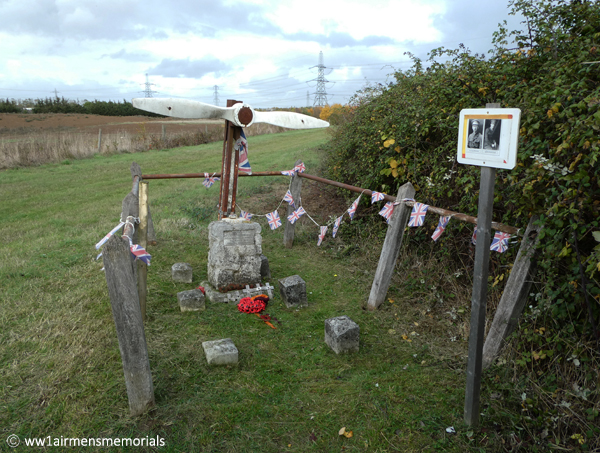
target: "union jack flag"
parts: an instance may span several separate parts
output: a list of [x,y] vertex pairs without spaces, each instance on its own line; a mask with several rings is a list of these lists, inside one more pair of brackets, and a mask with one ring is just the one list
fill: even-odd
[[117,226],[112,229],[103,239],[96,244],[95,248],[98,249],[105,243],[110,239],[110,237],[116,233],[125,223],[126,222],[120,222]]
[[347,211],[349,215],[351,220],[352,220],[354,215],[355,215],[358,205],[360,199],[362,195],[358,195],[360,196],[355,200],[351,206]]
[[320,246],[324,238],[328,228],[327,226],[320,226],[320,233],[318,237],[318,241],[317,245]]
[[270,227],[273,230],[281,226],[282,224],[279,215],[277,211],[274,211],[274,212],[266,214],[267,219]]
[[293,171],[297,172],[302,173],[307,169],[302,161],[301,163],[295,166],[293,170]]
[[208,173],[205,173],[205,179],[203,182],[203,184],[207,189],[211,187],[216,181],[220,180],[220,178],[214,176],[209,176]]
[[501,253],[505,252],[508,248],[508,241],[511,235],[503,232],[496,232],[494,236],[493,241],[490,247],[490,250],[495,251]]
[[241,210],[241,217],[244,219],[249,221],[253,216],[254,215],[250,213],[245,211]]
[[408,225],[410,227],[415,227],[422,226],[424,222],[425,216],[429,206],[425,204],[416,202],[415,201]]
[[305,211],[303,207],[299,207],[299,208],[292,212],[287,218],[290,223],[293,224],[304,214],[305,214]]
[[240,138],[236,140],[234,148],[239,151],[239,162],[238,167],[239,171],[241,171],[251,175],[252,173],[248,158],[248,145],[246,137],[242,129],[240,134]]
[[377,201],[380,201],[384,199],[384,194],[379,192],[377,192],[373,191],[371,197],[371,202],[372,204]]
[[287,170],[285,171],[281,171],[281,174],[287,176],[293,176],[295,174],[295,170]]
[[477,232],[477,226],[476,228],[475,226],[474,231],[471,241],[473,245],[476,245],[477,241],[476,242]]
[[451,217],[449,216],[440,216],[439,223],[432,236],[433,241],[437,241],[444,231]]
[[342,220],[343,216],[339,216],[334,223],[333,231],[332,232],[332,236],[335,238],[336,235]]
[[290,203],[288,204],[295,208],[295,206],[292,194],[291,193],[289,189],[282,200]]
[[393,213],[394,207],[394,203],[392,202],[387,202],[381,210],[380,209],[379,215],[383,216],[386,220],[388,224],[390,220]]
[[143,247],[138,244],[132,244],[130,247],[131,252],[135,257],[135,259],[138,259],[142,261],[148,265],[150,265],[150,262],[151,256]]

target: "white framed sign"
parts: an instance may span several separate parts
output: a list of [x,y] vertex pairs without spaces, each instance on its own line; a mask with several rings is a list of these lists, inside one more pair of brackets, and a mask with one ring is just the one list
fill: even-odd
[[458,145],[458,163],[505,169],[513,169],[516,165],[520,124],[520,109],[496,108],[482,109],[463,109],[460,114]]

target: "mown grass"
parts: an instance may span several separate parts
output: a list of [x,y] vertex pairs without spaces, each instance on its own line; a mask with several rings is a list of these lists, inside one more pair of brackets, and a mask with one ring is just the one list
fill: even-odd
[[[288,310],[277,295],[266,311],[280,321],[275,331],[253,315],[239,313],[233,305],[209,304],[203,313],[180,313],[175,293],[197,286],[206,276],[208,223],[216,218],[218,184],[207,190],[199,180],[152,180],[149,186],[150,205],[159,244],[149,248],[153,261],[148,273],[148,319],[145,325],[157,405],[155,410],[139,418],[130,418],[118,344],[101,263],[95,260],[94,244],[119,221],[122,199],[131,189],[129,166],[134,158],[145,174],[220,171],[221,143],[131,155],[97,156],[91,159],[0,172],[0,300],[0,449],[8,449],[4,439],[13,433],[23,437],[163,437],[167,444],[162,448],[131,448],[136,451],[192,452],[421,451],[474,451],[494,445],[493,434],[475,436],[462,425],[466,344],[461,325],[464,315],[450,308],[468,304],[469,282],[426,266],[404,252],[387,303],[375,314],[364,310],[382,242],[383,232],[363,228],[361,244],[328,237],[322,247],[316,247],[318,228],[305,217],[297,226],[294,249],[283,249],[283,228],[272,232],[262,218],[263,252],[269,259],[276,294],[277,279],[298,273],[307,283],[309,308]],[[326,131],[297,131],[251,138],[249,159],[255,171],[288,169],[301,157],[311,174],[319,171],[321,145],[327,138]],[[240,178],[238,202],[243,209],[259,214],[274,210],[289,184],[286,177],[266,178]],[[361,326],[360,353],[337,356],[324,344],[324,320],[346,314]],[[201,342],[231,337],[241,353],[239,367],[212,368],[206,365]],[[176,262],[189,262],[195,271],[193,285],[172,282],[169,269]],[[320,194],[336,210],[335,196],[305,181],[303,191],[306,205]],[[441,297],[436,287],[443,280],[452,293]],[[316,220],[342,212],[315,213],[307,209]],[[337,434],[342,426],[354,434],[349,438]],[[360,221],[347,228],[362,229]],[[454,425],[458,435],[445,432]]]

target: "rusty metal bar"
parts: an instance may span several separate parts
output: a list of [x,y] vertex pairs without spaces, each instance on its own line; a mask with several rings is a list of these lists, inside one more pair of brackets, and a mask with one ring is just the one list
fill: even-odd
[[[298,173],[299,176],[319,182],[348,190],[353,192],[365,194],[371,196],[373,191],[308,174],[304,173]],[[477,225],[477,218],[469,215],[448,210],[430,205],[427,211],[442,216],[451,216],[456,219],[473,224]],[[204,173],[193,173],[191,174],[168,174],[162,175],[158,174],[152,175],[142,175],[142,179],[160,179],[183,178],[204,178]],[[496,222],[492,222],[492,229],[514,235],[518,235],[520,230],[515,227]],[[250,175],[240,172],[238,173],[238,177],[245,176],[282,176],[280,171],[268,171],[266,172],[254,172]],[[384,200],[394,202],[396,201],[396,197],[390,195],[384,194]],[[409,201],[405,202],[408,206],[413,206],[414,202]],[[219,172],[214,175],[220,177]]]
[[[342,188],[358,193],[363,193],[368,195],[372,195],[373,191],[350,185],[303,173],[298,173],[301,177],[313,180],[330,185]],[[465,214],[447,210],[430,205],[427,211],[443,216],[449,216],[468,223],[477,224],[477,218]],[[492,228],[497,231],[501,231],[513,235],[517,235],[520,229],[496,222],[492,222]],[[396,197],[390,195],[384,194],[384,199],[395,203]],[[409,206],[413,206],[414,202],[410,201],[404,202]]]
[[[156,174],[142,175],[143,180],[160,179],[174,179],[197,178],[205,178],[204,173],[190,173],[186,174]],[[253,172],[251,175],[244,172],[238,172],[238,177],[251,176],[284,176],[278,171]],[[220,178],[223,173],[218,172],[213,175]],[[212,176],[214,173],[208,173]]]

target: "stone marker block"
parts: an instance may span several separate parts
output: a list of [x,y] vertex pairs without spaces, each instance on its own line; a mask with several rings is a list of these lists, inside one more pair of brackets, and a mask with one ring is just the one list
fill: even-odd
[[359,326],[347,316],[342,316],[325,320],[325,342],[336,354],[352,352],[359,352]]
[[261,260],[261,265],[260,269],[261,279],[264,280],[269,280],[271,279],[271,275],[270,270],[268,259],[266,256],[262,255],[260,256]]
[[192,268],[190,264],[186,263],[177,263],[172,266],[172,279],[177,282],[192,283]]
[[306,283],[300,276],[296,275],[288,277],[279,280],[280,295],[288,308],[299,307],[304,307],[308,306],[306,291]]
[[233,342],[230,338],[225,339],[203,342],[202,346],[205,352],[206,358],[209,365],[238,365],[238,351]]
[[205,297],[201,290],[194,289],[192,290],[183,291],[177,293],[177,297],[180,308],[182,312],[191,311],[201,311],[205,310]]
[[261,228],[259,224],[254,222],[249,222],[243,219],[225,219],[209,223],[209,250],[207,266],[208,270],[208,281],[217,290],[223,292],[242,289],[247,285],[254,286],[261,282],[261,263],[262,245]]

